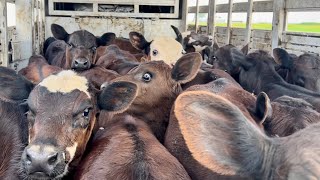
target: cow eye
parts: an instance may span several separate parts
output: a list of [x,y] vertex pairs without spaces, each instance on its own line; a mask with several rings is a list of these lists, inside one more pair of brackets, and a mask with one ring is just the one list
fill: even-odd
[[152,52],[153,56],[157,56],[158,54],[158,50],[153,50]]
[[152,78],[152,75],[149,73],[145,73],[142,78],[145,82],[150,82]]
[[67,43],[69,47],[69,48],[73,48],[74,47],[71,43]]
[[90,109],[88,108],[86,108],[83,113],[83,117],[88,118],[89,118]]

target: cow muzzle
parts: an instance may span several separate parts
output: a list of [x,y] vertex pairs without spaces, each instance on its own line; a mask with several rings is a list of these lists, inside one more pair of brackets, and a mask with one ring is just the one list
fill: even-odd
[[25,170],[26,176],[30,177],[32,179],[51,179],[56,177],[64,173],[66,164],[65,163],[65,157],[64,153],[53,146],[47,145],[28,145],[30,146],[26,147],[21,158],[23,169]]

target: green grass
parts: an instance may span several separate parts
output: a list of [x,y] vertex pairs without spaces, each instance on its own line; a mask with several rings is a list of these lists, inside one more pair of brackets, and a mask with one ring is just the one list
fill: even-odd
[[[299,32],[316,33],[320,33],[320,23],[303,23],[299,24],[288,24],[288,31],[293,32]],[[253,27],[253,29],[266,30],[272,30],[272,24],[266,23],[256,23],[252,25]],[[237,28],[246,28],[246,24],[244,23],[232,23],[232,27]],[[225,27],[227,26],[227,23],[217,23],[216,25],[218,26]],[[204,22],[200,22],[199,25],[201,26],[205,26],[208,24]],[[191,24],[189,25],[193,25],[195,24]]]

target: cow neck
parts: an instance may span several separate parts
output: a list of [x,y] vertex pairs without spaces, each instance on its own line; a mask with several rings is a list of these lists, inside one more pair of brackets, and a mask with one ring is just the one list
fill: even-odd
[[153,104],[149,106],[144,104],[145,105],[140,105],[133,103],[129,109],[126,112],[133,116],[138,118],[144,121],[152,130],[154,134],[161,143],[164,141],[164,136],[166,128],[167,128],[170,115],[170,112],[173,104],[177,96],[178,95],[174,95],[172,96],[162,97],[160,102],[157,104]]

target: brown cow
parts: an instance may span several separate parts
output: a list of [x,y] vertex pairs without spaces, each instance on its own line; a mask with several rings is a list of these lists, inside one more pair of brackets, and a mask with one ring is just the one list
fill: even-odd
[[95,66],[90,69],[82,72],[80,73],[79,74],[87,78],[91,85],[95,87],[98,91],[104,82],[109,82],[114,79],[120,76],[119,74],[114,71],[106,69],[102,67],[98,66]]
[[[207,91],[222,96],[230,101],[241,110],[247,119],[249,121],[256,126],[263,132],[264,130],[263,122],[267,119],[271,117],[272,112],[269,99],[263,92],[257,100],[255,96],[244,90],[238,85],[227,79],[222,78],[207,84],[203,85],[197,85],[191,87],[185,91]],[[180,127],[178,123],[176,115],[174,111],[171,111],[170,119],[165,138],[165,145],[171,154],[177,158],[182,164],[186,169],[192,179],[198,180],[221,179],[237,179],[241,177],[224,176],[217,173],[208,169],[195,160],[189,150],[181,133]]]
[[[202,59],[200,53],[190,53],[180,58],[174,66],[173,68],[162,61],[153,61],[145,63],[141,63],[140,65],[133,69],[126,75],[120,77],[113,80],[113,82],[125,81],[125,82],[138,84],[138,94],[126,112],[138,118],[143,120],[148,124],[155,135],[162,143],[168,122],[171,107],[178,94],[182,91],[181,84],[184,84],[192,80],[196,75],[200,67]],[[113,93],[103,90],[101,94],[102,98],[100,99],[108,100]],[[100,104],[103,104],[107,102],[101,101]],[[124,92],[127,88],[123,88]]]
[[45,58],[43,56],[39,55],[34,55],[30,57],[29,61],[28,66],[22,69],[17,73],[25,77],[34,84],[37,84],[45,78],[54,73],[56,73],[62,70],[62,68],[55,66],[49,65]]
[[27,143],[27,128],[28,126],[26,118],[22,110],[15,104],[7,102],[0,101],[0,142],[1,146],[0,155],[0,180],[17,180],[22,178],[20,173],[19,164],[20,158],[24,147]]
[[175,63],[184,53],[184,51],[182,45],[173,38],[169,37],[159,37],[155,38],[150,42],[147,41],[143,35],[137,32],[130,32],[129,34],[132,45],[139,50],[141,50],[146,54],[148,58],[147,59],[152,61],[157,60],[162,60],[166,62],[167,64],[171,65]]
[[[109,179],[162,179],[167,180],[176,179],[180,180],[190,179],[187,173],[181,164],[166,150],[164,146],[160,144],[149,127],[144,120],[125,114],[113,116],[112,120],[107,122],[106,128],[102,129],[96,134],[92,144],[89,147],[89,153],[84,159],[80,165],[75,179],[94,179],[98,178]],[[102,109],[106,109],[115,113],[122,112],[129,108],[130,104],[134,101],[138,93],[138,88],[136,84],[125,82],[114,82],[103,90],[112,93],[108,96],[101,95],[100,98],[107,98],[109,99],[99,99],[105,103],[101,104]]]
[[50,44],[46,52],[45,56],[49,63],[49,64],[53,65],[58,66],[65,69],[74,69],[78,71],[86,70],[90,68],[95,58],[96,52],[96,48],[100,46],[106,45],[110,43],[110,39],[113,40],[114,38],[114,33],[106,33],[98,38],[86,30],[82,30],[76,31],[71,34],[67,33],[64,28],[56,24],[52,24],[51,29],[52,33],[56,39],[61,41],[55,41]]
[[204,167],[214,172],[225,175],[232,176],[242,176],[248,179],[318,179],[320,176],[320,152],[317,150],[320,149],[319,132],[320,124],[318,123],[285,138],[270,138],[265,135],[247,119],[239,109],[229,101],[220,96],[204,91],[194,91],[192,92],[186,92],[180,95],[175,102],[174,111],[176,115],[180,129],[187,146],[195,160]]
[[89,87],[88,80],[84,77],[78,75],[69,69],[68,71],[62,71],[57,74],[48,76],[32,90],[28,99],[29,113],[28,111],[29,131],[29,144],[24,150],[21,160],[22,169],[25,177],[28,179],[58,179],[63,177],[71,170],[77,166],[86,147],[96,121],[97,111],[95,98],[94,94],[89,92]]
[[126,51],[121,50],[118,46],[114,45],[110,45],[105,48],[105,51],[103,55],[97,60],[96,65],[101,66],[107,69],[109,69],[115,71],[121,75],[127,74],[131,69],[139,65],[140,64],[133,55]]

